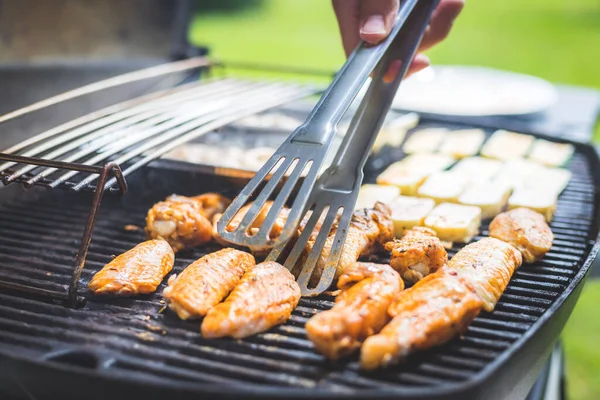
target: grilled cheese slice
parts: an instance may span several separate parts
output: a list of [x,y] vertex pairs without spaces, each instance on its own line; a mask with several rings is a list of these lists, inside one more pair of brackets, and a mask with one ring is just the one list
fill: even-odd
[[388,186],[372,184],[365,184],[360,187],[357,201],[355,206],[355,210],[366,208],[372,208],[376,202],[389,203],[399,196],[401,193],[399,188],[395,186]]
[[472,157],[464,158],[456,163],[456,164],[451,170],[452,172],[463,175],[468,178],[470,182],[487,182],[499,172],[504,164],[500,161],[476,156]]
[[435,172],[441,171],[447,168],[454,163],[455,159],[446,155],[432,154],[415,154],[406,157],[402,160],[392,164],[381,174],[377,177],[377,183],[381,185],[390,185],[398,187],[403,195],[416,195],[418,187],[423,183],[428,176]]
[[408,230],[416,226],[422,226],[427,215],[435,206],[435,202],[431,199],[404,196],[400,196],[388,204],[391,210],[391,214],[394,226],[394,235],[399,238],[403,236],[406,230]]
[[558,196],[555,190],[538,188],[517,188],[508,200],[508,210],[518,208],[527,208],[538,212],[543,215],[548,223],[552,220],[556,207]]
[[484,145],[481,151],[481,155],[490,158],[502,160],[510,160],[525,157],[529,151],[535,139],[533,136],[516,133],[503,130],[498,130],[492,135]]
[[446,202],[457,202],[460,195],[462,193],[469,182],[468,177],[462,174],[457,174],[451,171],[443,171],[430,175],[418,190],[418,196],[433,199],[438,204]]
[[565,165],[572,157],[574,150],[573,145],[569,144],[552,142],[541,139],[536,139],[533,145],[529,158],[531,160],[550,167],[557,167]]
[[407,138],[403,146],[403,150],[406,154],[423,153],[428,153],[435,152],[440,146],[445,136],[448,132],[446,128],[426,128],[413,133]]
[[478,183],[468,186],[458,199],[458,203],[465,205],[476,206],[480,208],[482,212],[482,218],[492,218],[501,213],[506,205],[511,192],[510,186],[495,182],[487,182],[485,183]]
[[539,176],[543,168],[542,166],[532,161],[525,159],[516,159],[508,161],[504,164],[501,170],[493,179],[493,181],[499,184],[506,185],[512,189],[515,189],[527,186],[527,182],[534,180]]
[[400,147],[406,136],[407,131],[418,125],[419,119],[419,115],[415,113],[409,113],[388,121],[386,120],[377,137],[372,150],[373,152],[377,152],[384,146]]
[[433,229],[441,240],[446,241],[466,243],[470,241],[474,236],[478,234],[482,213],[479,207],[455,204],[451,203],[442,203],[434,208],[429,215],[425,218],[424,225],[429,228]]
[[483,130],[479,129],[467,129],[463,130],[459,130],[450,132],[446,134],[443,142],[439,150],[440,153],[449,155],[458,158],[463,158],[476,155],[480,149],[485,139],[485,134]]
[[523,186],[526,188],[537,188],[541,190],[545,190],[555,192],[557,196],[565,189],[571,179],[572,173],[568,170],[560,168],[554,168],[542,167],[537,173],[529,176],[524,182]]

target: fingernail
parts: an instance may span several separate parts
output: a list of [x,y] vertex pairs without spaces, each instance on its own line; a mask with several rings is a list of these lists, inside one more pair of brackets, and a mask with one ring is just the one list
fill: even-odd
[[384,19],[382,15],[371,15],[363,24],[360,31],[361,34],[385,34],[385,28]]
[[421,54],[417,54],[414,59],[415,60],[424,64],[430,64],[431,62],[429,58],[429,57],[424,54],[420,53]]

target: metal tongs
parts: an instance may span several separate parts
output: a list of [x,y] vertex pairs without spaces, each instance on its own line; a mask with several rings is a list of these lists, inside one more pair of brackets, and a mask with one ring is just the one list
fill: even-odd
[[[296,279],[304,296],[316,295],[326,290],[333,281],[363,178],[363,167],[391,105],[398,87],[406,72],[429,22],[431,15],[439,0],[403,0],[390,35],[380,44],[372,47],[362,42],[349,57],[304,123],[293,132],[234,200],[217,224],[218,234],[225,240],[246,247],[274,247],[267,259],[281,262],[291,271],[297,272],[299,261],[304,263]],[[334,138],[337,125],[372,72],[372,81],[351,122],[350,126],[332,163],[322,174],[318,176]],[[284,226],[278,237],[270,238],[275,221],[299,184],[300,176],[305,175],[293,201]],[[325,266],[316,285],[312,274],[333,227],[335,234]],[[267,214],[259,229],[249,227],[262,211],[266,201],[272,198],[276,189],[279,189]],[[253,197],[253,202],[237,227],[231,230],[230,222]],[[399,72],[389,81],[385,75],[391,63],[400,59]],[[309,239],[312,244],[309,254],[305,254]],[[302,232],[298,238],[298,228],[302,222]],[[313,232],[320,222],[318,232]]]

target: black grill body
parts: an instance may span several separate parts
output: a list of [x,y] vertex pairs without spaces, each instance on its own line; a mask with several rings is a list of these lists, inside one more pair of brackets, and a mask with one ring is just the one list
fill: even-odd
[[[598,247],[600,168],[598,157],[592,147],[579,143],[570,167],[574,176],[561,197],[551,226],[555,236],[554,246],[542,261],[519,268],[494,311],[477,317],[465,335],[435,349],[414,355],[402,365],[376,372],[362,373],[355,357],[332,364],[315,352],[304,331],[304,323],[315,313],[333,306],[332,297],[303,298],[288,324],[244,340],[202,340],[198,322],[183,322],[163,307],[161,294],[166,282],[153,294],[129,299],[105,299],[91,296],[85,287],[91,276],[115,255],[125,251],[144,239],[143,231],[145,212],[152,204],[173,192],[186,195],[215,190],[234,196],[236,187],[222,178],[203,175],[195,166],[180,163],[169,169],[159,162],[146,167],[130,179],[130,192],[122,198],[107,195],[102,204],[82,278],[80,294],[88,299],[83,307],[73,309],[17,293],[0,292],[0,388],[16,398],[64,399],[163,399],[172,395],[178,399],[221,398],[285,398],[488,399],[524,398],[535,381],[576,302]],[[0,190],[0,277],[53,290],[65,290],[90,204],[90,193],[43,192],[36,189],[24,193],[14,185]],[[387,148],[369,161],[365,179],[373,181],[379,171],[403,155],[396,149]],[[209,246],[178,254],[173,273],[178,273],[189,263],[217,247]],[[125,230],[126,225],[138,225],[142,230]],[[487,234],[486,222],[476,240]]]

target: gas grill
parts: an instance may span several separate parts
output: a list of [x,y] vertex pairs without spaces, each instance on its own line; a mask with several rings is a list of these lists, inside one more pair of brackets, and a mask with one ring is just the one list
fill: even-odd
[[[58,395],[76,398],[84,392],[89,398],[160,398],[177,392],[178,398],[240,397],[271,398],[474,398],[499,399],[525,397],[574,306],[598,246],[594,245],[598,232],[598,192],[600,164],[595,152],[587,145],[579,144],[570,166],[574,177],[560,197],[552,228],[556,238],[553,248],[540,262],[519,268],[494,311],[478,316],[464,336],[438,348],[419,353],[400,366],[372,373],[360,372],[356,358],[333,363],[316,353],[304,333],[304,323],[315,313],[333,306],[333,297],[303,298],[288,324],[244,340],[202,340],[198,322],[184,322],[165,309],[161,294],[164,284],[154,294],[130,299],[110,299],[91,296],[85,287],[92,275],[113,257],[145,239],[143,231],[131,227],[144,227],[145,212],[152,204],[173,192],[189,195],[213,190],[233,196],[237,189],[221,177],[205,175],[193,164],[179,163],[177,169],[161,163],[151,164],[130,175],[128,195],[106,194],[98,214],[78,293],[85,304],[66,309],[62,303],[7,288],[0,295],[0,345],[2,386],[30,392],[35,398],[53,398]],[[94,193],[33,190],[24,193],[16,184],[2,189],[0,215],[0,279],[58,294],[69,285],[74,259]],[[380,170],[403,155],[397,148],[386,148],[370,159],[366,173],[367,181],[372,181]],[[175,273],[202,255],[217,249],[212,245],[181,253],[176,258]],[[424,120],[419,127],[436,125],[436,121]],[[484,223],[481,236],[488,234]]]
[[[233,197],[246,176],[239,171],[220,171],[188,163],[154,159],[169,150],[163,142],[151,142],[163,132],[115,147],[114,141],[85,141],[65,154],[80,152],[95,161],[85,164],[78,159],[62,164],[58,155],[48,162],[37,157],[71,142],[66,135],[76,128],[71,118],[57,135],[58,143],[38,154],[25,153],[36,146],[48,144],[49,137],[0,156],[0,166],[12,163],[0,172],[0,178],[8,185],[0,188],[0,394],[14,398],[163,399],[168,395],[181,399],[216,398],[344,398],[501,399],[524,398],[536,380],[578,298],[592,262],[600,247],[597,243],[600,220],[600,160],[591,146],[575,142],[576,152],[569,165],[574,177],[560,197],[551,227],[555,236],[554,248],[539,262],[519,268],[493,312],[479,315],[464,335],[440,347],[416,354],[399,366],[375,372],[361,372],[356,357],[332,363],[317,353],[305,335],[304,324],[312,315],[333,305],[333,297],[303,298],[287,324],[243,340],[206,340],[201,337],[198,322],[182,321],[165,308],[161,294],[167,280],[153,294],[123,300],[92,296],[86,287],[93,274],[118,254],[143,241],[146,209],[173,192],[187,196],[214,190]],[[147,129],[178,118],[190,129],[177,131],[170,140],[196,140],[217,127],[222,135],[234,130],[228,123],[249,114],[280,109],[319,90],[311,86],[277,82],[236,80],[235,85],[255,84],[257,101],[240,113],[241,103],[233,103],[234,112],[210,116],[202,122],[171,114],[186,88],[203,91],[210,80],[220,88],[228,78],[201,58],[190,58],[177,65],[193,66],[151,78],[153,91],[144,98],[81,118],[82,127],[119,112],[174,94],[169,103],[144,109],[154,121]],[[371,157],[365,171],[365,182],[374,182],[377,174],[404,155],[399,148],[385,147]],[[189,263],[219,247],[211,244],[177,254],[173,273],[178,273]],[[481,126],[427,117],[417,127],[484,128],[489,135],[498,126]],[[289,99],[268,97],[272,85],[290,91]],[[44,108],[23,114],[35,120]],[[129,85],[138,83],[136,72],[124,81]],[[89,88],[89,98],[98,98],[97,86]],[[485,221],[476,240],[488,233]],[[457,245],[448,252],[453,255],[461,248]],[[550,140],[556,140],[533,132],[525,132]],[[247,134],[266,134],[258,129]],[[65,98],[55,98],[57,106]],[[46,174],[44,168],[57,168]]]

